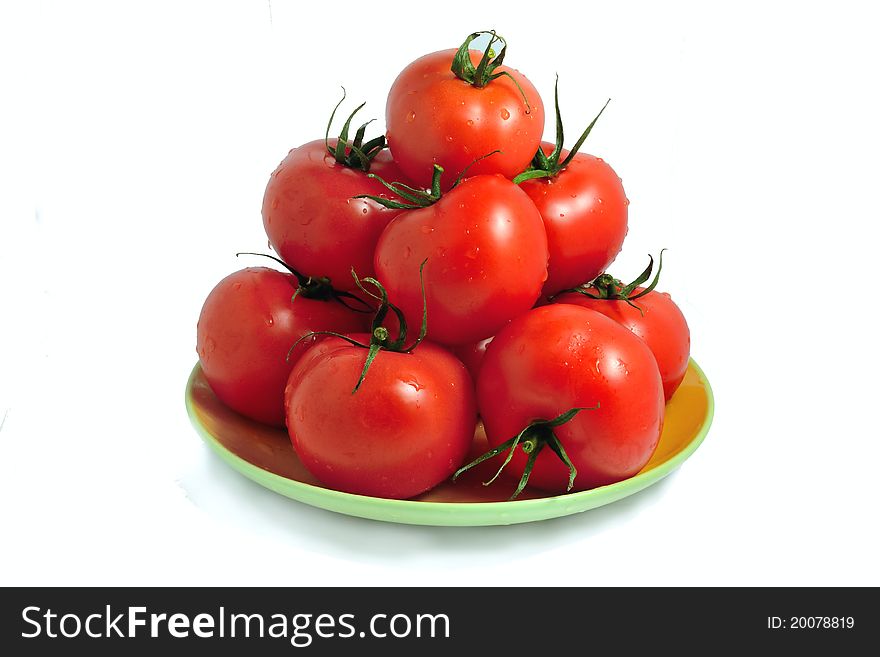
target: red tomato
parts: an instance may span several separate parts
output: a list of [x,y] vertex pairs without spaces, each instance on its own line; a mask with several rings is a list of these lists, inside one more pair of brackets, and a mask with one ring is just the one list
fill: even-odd
[[[620,325],[597,312],[566,304],[539,307],[517,318],[497,334],[487,350],[477,385],[478,403],[490,446],[497,447],[537,420],[551,420],[572,409],[583,408],[572,420],[553,428],[537,428],[533,448],[555,436],[576,469],[574,490],[584,490],[620,481],[636,474],[649,460],[659,440],[664,417],[663,389],[657,365],[646,344]],[[552,492],[566,492],[569,482],[570,470],[550,448],[539,451],[528,484]],[[504,472],[521,477],[529,457],[517,447]]]
[[[364,171],[339,164],[328,151],[323,140],[316,140],[292,150],[273,173],[266,188],[262,207],[263,223],[272,247],[286,263],[301,271],[328,278],[339,289],[353,289],[352,268],[361,276],[373,276],[372,253],[379,236],[387,224],[399,211],[387,208],[370,199],[353,197],[358,194],[367,193],[380,196],[388,193],[380,183],[367,177]],[[386,179],[400,180],[402,175],[385,150],[374,158],[370,170]],[[330,145],[335,146],[337,140],[331,140]]]
[[606,104],[581,135],[571,151],[563,150],[564,130],[559,107],[558,80],[554,96],[557,132],[555,145],[543,141],[529,168],[514,178],[535,203],[545,223],[550,255],[549,274],[542,293],[547,297],[595,278],[617,257],[627,232],[629,203],[620,178],[604,160],[578,151],[605,109]]
[[[595,278],[609,266],[620,252],[628,227],[628,201],[620,178],[604,160],[585,153],[577,153],[566,167],[554,176],[523,181],[520,185],[536,205],[544,221],[550,256],[547,278],[542,294],[549,296]],[[554,145],[544,142],[541,147],[548,154],[552,152]],[[562,150],[561,159],[568,157],[568,151]]]
[[297,340],[308,333],[321,330],[350,331],[365,330],[370,316],[354,312],[338,302],[312,299],[300,295],[291,303],[291,298],[299,287],[295,276],[264,267],[253,267],[241,270],[226,277],[214,288],[205,301],[197,324],[197,351],[203,372],[212,389],[221,401],[234,410],[256,421],[284,427],[283,392],[290,370],[306,347],[302,345],[292,352],[288,361],[288,352]]
[[[690,333],[685,318],[668,293],[652,292],[635,301],[639,308],[634,308],[622,300],[604,299],[593,299],[577,293],[567,293],[556,298],[555,303],[578,305],[601,313],[629,329],[646,343],[654,355],[662,378],[665,400],[671,399],[684,377],[688,367],[690,347]],[[641,292],[644,288],[636,288],[635,293]]]
[[[680,385],[687,371],[690,349],[690,331],[684,316],[669,294],[653,291],[660,273],[658,267],[657,276],[648,288],[636,287],[638,283],[646,281],[653,265],[653,258],[648,268],[635,283],[628,286],[607,274],[601,276],[591,284],[554,298],[554,302],[578,305],[602,313],[630,330],[647,344],[656,359],[663,383],[665,397],[668,401]],[[590,295],[601,297],[592,299]]]
[[[489,66],[483,80],[468,81],[457,76],[451,68],[458,52],[462,59],[468,52],[471,66],[477,66],[484,53],[475,50],[469,51],[466,46],[479,34],[473,34],[458,51],[451,49],[426,55],[413,62],[401,72],[391,87],[386,108],[387,139],[395,160],[408,178],[422,186],[429,186],[431,166],[439,163],[445,170],[443,188],[448,189],[461,172],[478,158],[498,149],[503,151],[478,162],[468,171],[469,175],[498,173],[511,178],[524,169],[535,154],[544,128],[544,107],[537,90],[522,73],[504,66],[494,69]],[[493,62],[503,59],[503,50]],[[500,74],[495,80],[487,78]]]
[[379,239],[375,256],[375,269],[379,278],[384,281],[390,297],[409,316],[420,317],[422,305],[419,271],[420,262],[427,260],[424,275],[431,340],[446,345],[463,345],[490,337],[509,320],[531,308],[537,299],[546,278],[547,256],[546,236],[540,216],[527,195],[513,183],[499,175],[481,175],[466,179],[431,205],[406,211],[391,221]]
[[[325,485],[345,492],[380,497],[402,499],[420,494],[449,477],[462,462],[471,444],[476,420],[476,408],[472,383],[464,366],[450,352],[424,341],[410,354],[379,350],[357,392],[351,392],[364,367],[367,351],[334,337],[328,337],[292,370],[285,394],[287,425],[294,448],[307,469]],[[351,336],[357,339],[369,341],[369,336]]]

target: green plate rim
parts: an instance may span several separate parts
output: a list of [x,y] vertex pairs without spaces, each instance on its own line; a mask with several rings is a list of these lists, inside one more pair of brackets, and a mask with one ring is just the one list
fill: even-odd
[[585,491],[534,499],[497,502],[437,502],[387,499],[358,495],[324,488],[290,479],[263,469],[236,455],[224,447],[199,421],[195,411],[192,390],[200,366],[197,361],[187,382],[185,397],[187,412],[191,422],[203,440],[232,468],[258,484],[292,499],[330,511],[363,518],[396,523],[439,526],[476,526],[505,525],[543,520],[582,512],[608,504],[638,492],[659,481],[675,470],[696,451],[707,435],[714,417],[714,396],[710,383],[700,366],[691,358],[688,364],[694,368],[707,394],[706,414],[696,435],[681,451],[652,469],[617,483]]

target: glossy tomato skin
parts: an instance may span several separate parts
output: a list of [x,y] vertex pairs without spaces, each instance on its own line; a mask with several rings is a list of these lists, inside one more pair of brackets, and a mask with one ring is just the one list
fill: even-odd
[[429,340],[446,345],[459,345],[476,342],[491,336],[508,321],[532,307],[539,295],[547,274],[547,242],[542,219],[528,196],[513,183],[499,175],[481,175],[466,179],[431,206],[405,212],[391,221],[379,239],[375,257],[375,271],[387,289],[391,300],[410,318],[422,317],[422,303],[418,266],[425,260],[424,276],[427,302]]
[[[690,349],[690,332],[685,317],[668,293],[653,291],[642,297],[633,301],[642,311],[621,300],[593,299],[577,293],[568,293],[555,298],[556,303],[577,305],[601,313],[627,328],[644,341],[651,350],[657,362],[663,383],[665,399],[669,401],[681,383],[687,371]],[[637,288],[632,295],[638,294],[644,288]]]
[[478,379],[480,370],[482,369],[482,362],[489,344],[494,338],[490,337],[473,343],[458,346],[451,349],[453,353],[466,367],[471,375],[475,383]]
[[[377,240],[387,223],[400,211],[386,208],[372,200],[352,198],[360,193],[386,197],[388,191],[377,181],[368,177],[364,172],[341,165],[328,152],[323,140],[316,140],[292,150],[271,175],[265,191],[262,208],[263,223],[271,246],[286,263],[309,277],[329,277],[337,289],[353,289],[354,285],[351,273],[353,267],[360,277],[373,276],[372,254]],[[377,154],[370,171],[389,181],[400,181],[402,176],[387,150]],[[330,141],[331,147],[337,143],[335,139]]]
[[[524,181],[520,185],[536,205],[544,221],[548,239],[550,257],[548,278],[542,294],[549,296],[592,280],[607,268],[619,254],[628,228],[628,202],[620,177],[604,160],[585,153],[577,153],[569,164],[554,177]],[[554,146],[544,141],[542,147],[549,155]],[[564,160],[569,154],[564,150],[559,160]]]
[[285,395],[287,425],[293,446],[306,468],[325,485],[341,491],[384,498],[405,499],[429,490],[450,476],[462,463],[472,442],[477,417],[473,386],[465,367],[449,351],[425,341],[409,354],[381,351],[374,360],[361,387],[352,393],[365,362],[366,349],[352,346],[337,338],[328,338],[315,346],[315,354],[306,356],[291,372]]
[[[528,79],[516,70],[501,65],[495,72],[508,71],[518,82],[530,104],[528,108],[520,91],[508,76],[501,76],[480,89],[458,78],[450,70],[456,50],[446,50],[423,56],[406,67],[391,86],[386,107],[387,139],[395,160],[408,178],[422,186],[430,186],[432,169],[435,163],[444,167],[443,188],[448,189],[463,170],[478,158],[498,149],[503,151],[477,163],[468,171],[468,175],[499,173],[510,179],[527,167],[537,150],[544,128],[544,107],[538,92]],[[471,50],[471,58],[475,65],[479,62],[482,52]]]
[[304,343],[292,351],[289,363],[285,358],[293,344],[305,334],[318,330],[351,331],[364,330],[368,323],[368,316],[356,313],[335,302],[318,301],[301,297],[290,303],[298,284],[295,277],[269,268],[254,267],[241,270],[226,277],[214,288],[205,301],[197,324],[197,351],[203,372],[213,391],[222,402],[239,413],[264,424],[284,426],[283,393],[290,370],[306,348]]
[[[565,303],[539,307],[516,319],[495,336],[486,353],[477,386],[478,402],[490,445],[494,447],[516,435],[533,420],[550,420],[575,407],[600,407],[594,410],[583,410],[569,422],[553,429],[578,471],[573,490],[585,490],[619,481],[635,475],[648,462],[660,438],[665,410],[661,378],[655,361],[646,344],[620,325],[597,312]],[[547,446],[538,457],[528,484],[552,492],[566,492],[569,471]],[[519,448],[504,472],[518,480],[525,466],[526,456]]]

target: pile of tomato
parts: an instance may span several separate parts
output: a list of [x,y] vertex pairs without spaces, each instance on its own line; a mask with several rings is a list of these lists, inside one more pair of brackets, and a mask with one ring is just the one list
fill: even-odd
[[[688,369],[690,342],[687,322],[668,294],[655,291],[663,255],[629,285],[605,272],[620,251],[627,231],[628,203],[620,178],[605,160],[579,151],[599,116],[591,122],[570,150],[565,150],[557,94],[555,142],[542,141],[546,108],[537,90],[521,72],[503,65],[507,43],[492,32],[470,34],[461,47],[425,55],[403,68],[387,95],[386,134],[368,138],[369,122],[354,128],[358,107],[347,117],[337,138],[323,137],[293,149],[270,176],[262,205],[263,223],[278,267],[247,267],[224,278],[205,300],[197,328],[197,351],[205,378],[223,404],[254,421],[286,428],[299,459],[323,485],[346,492],[389,498],[412,498],[488,458],[498,461],[497,486],[509,486],[513,498],[527,485],[553,493],[589,489],[629,478],[645,466],[659,442],[666,406]],[[478,420],[483,422],[490,450],[466,464]],[[478,37],[489,38],[483,51],[470,46]]]

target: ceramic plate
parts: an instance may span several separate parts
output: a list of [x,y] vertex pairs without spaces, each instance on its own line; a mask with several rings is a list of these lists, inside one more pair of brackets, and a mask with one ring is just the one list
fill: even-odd
[[[350,494],[324,488],[300,463],[285,431],[255,423],[227,408],[213,394],[197,363],[186,386],[186,405],[191,421],[206,443],[231,467],[260,485],[297,501],[339,513],[389,522],[445,526],[470,526],[501,525],[537,521],[585,511],[616,501],[652,485],[680,466],[697,448],[706,436],[713,418],[714,404],[710,385],[701,369],[692,359],[683,383],[668,404],[662,436],[653,457],[640,473],[624,481],[586,491],[562,495],[551,495],[527,488],[516,501],[505,501],[514,487],[501,480],[486,488],[481,482],[489,478],[497,466],[487,462],[467,473],[454,483],[447,481],[419,497],[407,500],[390,500]],[[485,435],[478,424],[470,459],[487,449]]]

